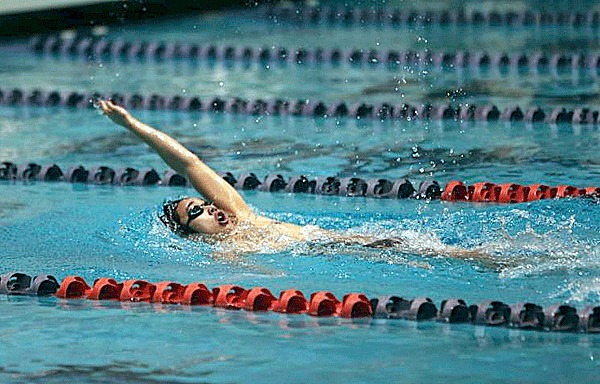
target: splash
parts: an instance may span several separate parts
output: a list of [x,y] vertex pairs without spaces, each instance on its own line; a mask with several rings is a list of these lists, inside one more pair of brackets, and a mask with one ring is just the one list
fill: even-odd
[[571,302],[598,303],[600,300],[600,277],[587,277],[583,278],[579,278],[566,284],[561,288],[558,289],[556,293],[552,295],[552,297],[561,299],[565,297]]
[[539,275],[563,272],[569,273],[578,270],[588,270],[600,267],[600,249],[595,239],[581,239],[574,233],[574,229],[577,224],[575,216],[571,215],[566,221],[562,221],[553,229],[543,232],[534,229],[528,220],[524,230],[510,236],[507,230],[502,231],[503,240],[488,243],[484,246],[488,251],[498,254],[512,254],[520,260],[519,264],[502,270],[500,277],[510,279],[533,275]]

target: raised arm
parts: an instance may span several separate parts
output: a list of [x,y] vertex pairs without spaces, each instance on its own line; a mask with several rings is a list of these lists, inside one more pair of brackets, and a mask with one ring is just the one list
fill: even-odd
[[195,189],[207,199],[211,201],[219,208],[234,214],[239,218],[248,217],[251,213],[250,209],[236,190],[213,170],[204,163],[194,154],[177,141],[168,135],[139,121],[125,109],[107,100],[101,100],[99,103],[104,113],[114,122],[126,128],[138,136],[158,153],[163,160],[175,171],[188,177]]

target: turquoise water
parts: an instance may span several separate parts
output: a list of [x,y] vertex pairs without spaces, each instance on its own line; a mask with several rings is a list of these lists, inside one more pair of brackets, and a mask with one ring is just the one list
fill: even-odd
[[[281,252],[247,255],[232,263],[214,259],[211,246],[187,242],[168,232],[156,218],[162,200],[192,193],[190,189],[155,187],[119,187],[49,183],[0,182],[1,270],[83,276],[89,283],[99,276],[206,283],[210,287],[231,282],[245,287],[264,286],[275,292],[294,287],[306,293],[328,289],[340,297],[351,291],[369,295],[430,296],[438,305],[444,298],[459,297],[472,304],[489,298],[511,303],[530,301],[545,306],[565,301],[579,308],[599,302],[600,206],[592,199],[544,201],[514,205],[480,205],[245,192],[243,196],[256,211],[273,218],[346,232],[406,237],[427,245],[445,244],[482,249],[490,259],[485,263],[414,254],[409,252],[338,247],[317,250],[302,246]],[[141,304],[87,302],[2,296],[0,302],[0,382],[20,383],[97,382],[213,382],[411,382],[519,383],[525,380],[563,382],[596,382],[600,339],[595,335],[553,334],[457,325],[398,321],[328,319]],[[137,117],[172,134],[219,171],[268,173],[399,178],[408,176],[414,183],[432,178],[444,183],[450,180],[589,185],[600,185],[599,127],[480,123],[329,120],[137,111]],[[431,73],[343,68],[278,67],[271,69],[197,65],[187,63],[99,62],[38,57],[24,53],[0,56],[0,84],[12,87],[90,91],[188,93],[204,96],[283,97],[314,97],[325,100],[403,100],[414,103],[470,83],[464,98],[489,100],[475,92],[487,81],[490,100],[504,105],[537,103],[577,105],[576,96],[585,93],[593,106],[598,79],[561,74],[518,75]],[[145,145],[92,110],[0,107],[0,161],[93,165],[167,168]],[[248,13],[226,12],[197,18],[214,24],[184,21],[131,27],[108,32],[128,39],[141,29],[145,37],[204,42],[219,33],[223,42],[286,45],[317,44],[313,38],[301,39],[296,27],[268,25]],[[404,34],[415,43],[419,30],[335,29],[331,34],[321,25],[316,32],[329,35],[319,45],[345,46],[394,43],[385,33]],[[546,32],[472,27],[480,41],[498,41],[497,50],[535,50]],[[431,49],[443,47],[447,35],[427,28]],[[395,77],[411,84],[404,97],[388,90]],[[568,42],[573,36],[557,28],[555,35]],[[597,41],[594,33],[583,31],[581,36]],[[365,92],[383,85],[384,94]],[[514,47],[520,33],[530,36]]]

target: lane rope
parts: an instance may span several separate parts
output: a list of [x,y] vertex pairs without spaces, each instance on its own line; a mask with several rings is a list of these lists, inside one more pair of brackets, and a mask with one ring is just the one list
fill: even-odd
[[600,333],[600,306],[587,306],[579,314],[575,307],[565,304],[552,305],[545,308],[530,302],[525,302],[509,305],[497,300],[487,300],[477,304],[469,305],[461,298],[450,298],[442,301],[439,309],[429,297],[407,299],[393,295],[375,297],[370,299],[363,293],[346,293],[341,300],[329,291],[312,292],[307,298],[299,289],[288,289],[280,292],[278,298],[265,287],[244,288],[237,285],[227,284],[209,289],[204,283],[196,282],[185,285],[170,281],[163,281],[155,284],[141,279],[132,279],[118,282],[114,279],[103,277],[96,279],[91,287],[81,276],[66,276],[60,284],[53,275],[43,274],[34,277],[18,272],[9,272],[0,276],[0,295],[54,296],[60,299],[84,299],[97,301],[108,300],[124,302],[139,302],[189,306],[210,306],[232,310],[259,312],[270,311],[290,315],[306,315],[318,317],[401,319],[415,321],[436,321],[446,323],[470,323],[476,325],[556,332]]
[[452,52],[430,51],[409,51],[365,49],[345,49],[301,48],[291,49],[277,46],[259,47],[191,44],[175,42],[153,41],[134,41],[114,40],[82,34],[71,38],[62,38],[57,35],[35,36],[30,42],[30,49],[37,54],[86,58],[90,60],[104,59],[139,60],[172,60],[181,59],[226,62],[259,63],[265,65],[281,64],[318,65],[326,64],[335,65],[349,64],[355,67],[386,67],[391,70],[412,67],[425,67],[429,70],[452,71],[467,69],[483,71],[492,69],[501,73],[518,72],[523,74],[527,72],[534,73],[546,71],[563,72],[589,71],[593,76],[597,76],[600,65],[600,53],[576,53],[508,52],[462,51]]
[[[468,185],[460,181],[450,181],[443,189],[437,180],[423,180],[416,187],[406,178],[391,180],[383,178],[339,177],[335,176],[310,178],[305,175],[298,175],[285,178],[280,174],[269,174],[261,179],[253,172],[245,172],[237,177],[230,172],[219,173],[230,185],[240,190],[256,190],[266,192],[304,193],[337,196],[400,199],[440,199],[451,202],[495,203],[521,203],[547,199],[587,197],[589,198],[600,197],[600,187],[581,188],[570,185],[549,186],[544,184],[522,185],[514,183],[497,184],[489,182],[481,182]],[[87,169],[82,166],[72,166],[64,171],[56,164],[24,163],[20,165],[4,161],[0,166],[0,180],[29,182],[36,181],[82,183],[101,185],[130,186],[172,186],[184,187],[190,184],[185,177],[169,169],[161,174],[152,168],[138,169],[131,167],[123,167],[115,169],[105,166],[97,166]]]
[[600,111],[585,107],[571,108],[558,106],[548,110],[538,106],[523,108],[517,106],[510,106],[501,110],[493,104],[476,105],[472,104],[420,104],[414,105],[406,103],[385,102],[374,104],[359,101],[351,104],[342,101],[329,103],[312,99],[264,99],[224,98],[216,97],[208,99],[192,96],[167,96],[156,94],[135,94],[65,91],[24,90],[19,88],[9,89],[0,89],[0,106],[17,107],[62,107],[74,109],[94,108],[94,100],[101,98],[110,98],[116,103],[130,109],[139,110],[151,110],[243,114],[255,116],[299,116],[317,118],[340,118],[394,120],[424,120],[471,121],[493,121],[539,123],[585,125],[598,125],[600,116]]
[[[304,193],[337,196],[404,199],[410,198],[419,199],[439,199],[442,193],[440,185],[436,180],[425,180],[414,186],[408,179],[389,180],[382,178],[365,179],[358,177],[319,177],[311,179],[304,175],[292,176],[286,179],[280,174],[269,174],[260,179],[254,172],[245,172],[237,177],[230,172],[223,172],[219,174],[231,185],[240,190],[256,190],[266,192]],[[36,181],[82,183],[101,185],[128,186],[158,186],[183,187],[191,185],[187,178],[171,170],[167,170],[161,174],[152,168],[138,169],[131,167],[123,167],[116,169],[105,166],[95,166],[87,169],[80,165],[63,169],[55,164],[45,164],[29,163],[17,164],[3,161],[0,165],[0,180],[28,182]]]
[[293,22],[305,24],[317,24],[331,26],[361,26],[370,25],[395,27],[420,25],[453,26],[465,25],[472,26],[503,26],[507,27],[534,26],[567,26],[581,28],[592,28],[596,29],[600,27],[600,11],[592,10],[580,12],[543,12],[532,10],[517,11],[481,10],[475,9],[470,11],[460,10],[423,10],[371,7],[366,8],[356,7],[312,6],[294,5],[293,7],[283,6],[266,6],[261,9],[262,15],[278,24],[282,22]]
[[566,198],[587,197],[600,197],[600,187],[594,187],[580,188],[570,185],[549,186],[544,184],[521,185],[514,183],[497,184],[489,182],[480,182],[468,185],[460,181],[453,180],[449,182],[445,187],[440,197],[443,200],[457,202],[490,203],[520,203],[548,199]]

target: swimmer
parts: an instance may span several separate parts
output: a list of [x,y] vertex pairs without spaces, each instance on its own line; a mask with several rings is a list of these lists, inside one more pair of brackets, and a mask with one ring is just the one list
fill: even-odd
[[275,220],[255,214],[240,195],[238,191],[199,158],[172,137],[139,121],[125,109],[108,100],[99,100],[99,104],[104,114],[117,124],[127,128],[157,152],[167,165],[180,174],[187,176],[192,185],[203,197],[188,197],[164,203],[160,219],[169,229],[181,236],[214,244],[225,245],[230,254],[239,255],[243,254],[270,251],[275,252],[299,243],[338,244],[357,245],[373,248],[393,248],[412,253],[468,259],[474,258],[481,261],[487,257],[477,250],[470,250],[443,244],[433,247],[414,244],[402,238],[383,239],[372,236],[355,234],[345,234],[323,229],[313,225],[302,226]]

